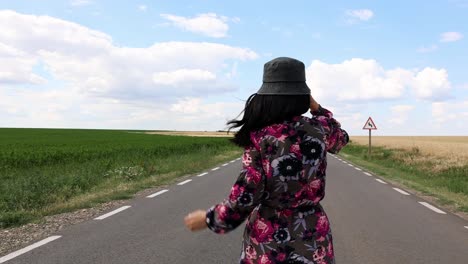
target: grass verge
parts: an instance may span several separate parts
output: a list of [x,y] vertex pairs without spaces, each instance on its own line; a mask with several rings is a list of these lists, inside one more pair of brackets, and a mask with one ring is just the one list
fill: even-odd
[[442,169],[438,169],[439,160],[425,158],[421,158],[422,155],[417,146],[410,150],[400,149],[393,149],[381,147],[373,147],[371,156],[367,155],[368,147],[351,142],[351,143],[342,150],[339,155],[348,160],[371,171],[380,176],[407,187],[428,196],[435,198],[435,201],[455,212],[459,212],[468,213],[468,165],[454,166]]
[[99,203],[130,198],[140,190],[167,184],[182,176],[199,172],[218,164],[241,156],[242,150],[231,143],[225,138],[200,138],[177,136],[149,135],[122,131],[38,129],[0,129],[0,228],[7,228],[41,220],[45,216],[94,206]]

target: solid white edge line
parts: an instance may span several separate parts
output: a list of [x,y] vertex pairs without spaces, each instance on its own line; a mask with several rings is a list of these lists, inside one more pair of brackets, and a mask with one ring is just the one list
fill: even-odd
[[375,180],[383,184],[388,184],[386,182],[380,179],[377,179]]
[[446,214],[445,212],[425,202],[419,202],[419,203],[435,212],[441,214]]
[[221,166],[226,166],[230,164],[228,163],[226,163]]
[[363,170],[357,167],[355,167],[356,170],[361,171]]
[[196,176],[201,177],[208,174],[209,173],[206,172],[202,173]]
[[183,181],[177,184],[178,185],[183,185],[187,183],[192,181],[192,179],[188,179],[188,180]]
[[51,236],[47,238],[37,242],[22,249],[18,250],[0,258],[0,263],[3,263],[21,255],[36,248],[46,244],[62,237],[58,235],[59,236]]
[[219,169],[219,167],[218,167],[211,169],[211,171],[215,171]]
[[154,197],[164,193],[170,190],[165,189],[163,190],[162,190],[147,196],[147,198],[154,198]]
[[366,172],[363,173],[368,176],[372,176],[370,173]]
[[398,188],[393,188],[393,189],[402,194],[406,195],[410,195],[410,194]]
[[98,217],[94,218],[94,220],[102,220],[113,215],[125,210],[131,207],[132,206],[123,206],[119,208],[103,215]]

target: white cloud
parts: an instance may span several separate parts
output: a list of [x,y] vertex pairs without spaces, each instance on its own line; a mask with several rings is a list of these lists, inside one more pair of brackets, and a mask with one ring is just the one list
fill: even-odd
[[440,42],[454,42],[459,40],[463,38],[463,35],[461,33],[457,32],[445,32],[440,35]]
[[347,10],[345,13],[348,18],[347,22],[348,21],[350,23],[355,23],[357,20],[362,21],[367,21],[371,19],[374,15],[373,11],[368,9],[360,9],[358,10]]
[[436,45],[432,45],[430,46],[426,46],[428,47],[424,46],[420,47],[417,49],[417,52],[422,53],[428,53],[436,51],[438,48],[438,46]]
[[70,3],[73,6],[82,6],[89,5],[93,3],[93,1],[89,0],[71,0]]
[[410,91],[419,99],[432,100],[441,100],[448,96],[451,86],[448,80],[448,75],[446,69],[440,69],[426,68],[422,70],[413,70],[398,68],[386,70],[374,60],[368,60],[359,58],[355,58],[338,64],[328,64],[315,59],[306,70],[307,78],[307,82],[312,91],[313,95],[320,99],[331,100],[339,102],[348,101],[362,101],[385,100],[397,99],[401,98]]
[[[34,72],[33,68],[37,63],[41,62],[52,76],[73,86],[80,87],[82,92],[108,97],[131,98],[146,96],[153,97],[157,96],[162,97],[177,94],[182,91],[188,95],[195,95],[202,91],[208,91],[221,92],[232,89],[223,78],[224,74],[216,74],[223,69],[221,65],[227,60],[250,60],[259,57],[256,53],[248,49],[233,47],[217,43],[173,42],[158,43],[146,48],[119,47],[113,44],[112,39],[109,35],[66,21],[46,16],[22,15],[12,11],[0,11],[0,59],[4,62],[0,66],[0,82],[33,83],[39,83],[44,80]],[[170,80],[174,82],[170,86],[179,88],[170,90],[152,77],[165,75],[173,79],[167,79],[165,85]],[[201,85],[189,85],[199,73],[204,79]]]
[[468,99],[463,101],[455,102],[436,102],[432,103],[432,116],[434,121],[440,124],[445,123],[451,123],[452,127],[456,123],[462,124],[466,127],[468,120]]
[[392,116],[389,121],[392,124],[397,125],[401,125],[405,124],[408,119],[411,110],[412,111],[415,107],[412,105],[395,105],[390,108],[391,114]]
[[444,69],[425,68],[421,71],[417,72],[412,81],[411,85],[417,97],[423,99],[430,99],[441,100],[449,94],[451,87],[451,85],[448,79],[448,72]]
[[[234,89],[226,76],[238,62],[255,59],[259,56],[249,49],[214,43],[180,42],[156,43],[148,47],[136,48],[117,46],[109,35],[71,22],[47,16],[24,15],[11,11],[0,11],[0,91],[0,118],[2,126],[74,127],[114,127],[149,126],[142,123],[147,121],[164,120],[171,123],[171,117],[183,118],[183,114],[176,112],[168,112],[173,102],[182,97],[221,94]],[[219,127],[222,123],[213,122],[206,127]],[[24,88],[34,83],[40,88]],[[59,82],[61,88],[51,87]],[[200,107],[208,104],[202,101]]]
[[147,8],[149,8],[145,5],[140,5],[139,4],[138,9],[143,12],[147,11]]
[[468,83],[464,83],[459,85],[456,87],[460,89],[468,90]]
[[228,24],[226,22],[230,19],[224,16],[219,16],[214,13],[207,13],[198,15],[196,17],[190,18],[168,14],[161,14],[161,17],[172,22],[173,25],[184,30],[196,33],[215,38],[222,38],[227,36],[227,32],[229,28]]

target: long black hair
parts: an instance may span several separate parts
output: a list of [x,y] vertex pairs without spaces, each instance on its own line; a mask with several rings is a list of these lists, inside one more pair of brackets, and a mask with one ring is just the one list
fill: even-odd
[[234,144],[243,147],[247,147],[251,145],[250,132],[255,131],[273,124],[281,123],[294,117],[295,116],[299,116],[308,111],[310,104],[310,95],[263,95],[253,94],[247,99],[244,110],[240,113],[244,113],[242,119],[239,120],[233,119],[226,124],[230,125],[229,130],[240,127],[240,129],[231,140]]

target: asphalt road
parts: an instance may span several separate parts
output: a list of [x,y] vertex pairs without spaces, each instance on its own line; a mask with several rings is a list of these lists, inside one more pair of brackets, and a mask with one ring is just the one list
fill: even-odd
[[[197,233],[188,232],[183,223],[183,217],[189,212],[196,209],[206,209],[226,197],[240,170],[240,161],[235,161],[214,171],[208,170],[208,174],[199,177],[195,175],[182,185],[175,184],[166,189],[169,190],[152,198],[142,197],[128,201],[126,209],[101,220],[92,220],[67,228],[48,240],[52,241],[20,255],[14,254],[1,257],[0,262],[12,264],[29,263],[59,264],[98,263],[126,264],[131,263],[237,263],[240,254],[243,225],[236,230],[220,236],[207,229]],[[392,185],[377,181],[378,177],[368,175],[333,156],[329,156],[326,196],[322,203],[331,221],[337,263],[355,264],[372,263],[392,264],[399,263],[437,263],[464,264],[468,263],[468,222],[454,215],[438,213],[421,204],[424,200],[413,195],[406,195],[394,189]],[[155,189],[155,193],[161,190]]]

